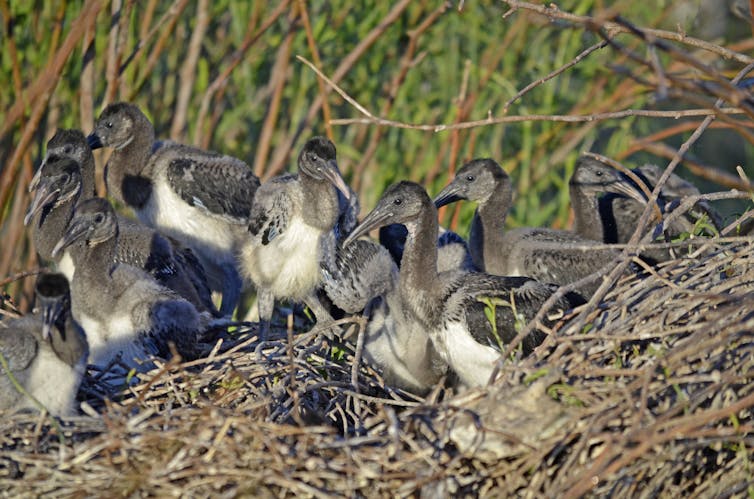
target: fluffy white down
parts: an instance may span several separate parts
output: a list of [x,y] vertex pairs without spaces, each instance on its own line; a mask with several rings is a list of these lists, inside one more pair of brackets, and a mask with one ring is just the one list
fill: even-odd
[[[75,398],[85,369],[85,359],[74,367],[69,366],[57,356],[48,344],[40,344],[37,355],[32,364],[26,386],[30,393],[55,416],[70,416],[76,414]],[[20,408],[36,408],[33,402],[26,397],[22,397]]]
[[295,217],[285,231],[267,245],[247,244],[241,253],[244,271],[257,286],[269,289],[276,298],[287,298],[295,300],[304,300],[317,285],[320,279],[321,240],[322,234],[321,230],[312,227]]
[[193,249],[204,266],[213,289],[222,289],[222,281],[224,277],[221,266],[226,265],[236,266],[235,255],[245,227],[227,222],[220,217],[207,214],[204,210],[189,205],[170,188],[162,172],[155,180],[153,193],[143,210],[137,213],[140,220],[147,225],[158,229],[165,234],[175,238]]
[[379,368],[386,382],[404,389],[417,393],[425,392],[438,382],[446,369],[437,365],[439,359],[425,330],[418,324],[402,313],[397,293],[389,293],[374,310],[367,325],[364,352],[365,359],[371,364]]
[[75,266],[73,261],[70,255],[69,251],[66,250],[57,264],[57,270],[66,276],[69,282],[72,280],[75,270]]
[[440,337],[446,346],[448,363],[455,371],[463,383],[469,387],[486,385],[500,356],[500,352],[491,347],[482,345],[473,339],[462,323],[451,323],[441,332]]
[[164,327],[177,326],[187,330],[198,329],[198,313],[187,301],[175,297],[168,291],[144,273],[130,266],[118,265],[113,277],[123,286],[115,302],[109,305],[111,309],[110,313],[103,314],[101,310],[90,309],[90,304],[79,300],[77,294],[73,295],[73,312],[75,318],[86,332],[90,350],[89,363],[103,367],[120,353],[124,362],[133,367],[140,365],[134,359],[144,359],[154,353],[144,341],[141,334]]

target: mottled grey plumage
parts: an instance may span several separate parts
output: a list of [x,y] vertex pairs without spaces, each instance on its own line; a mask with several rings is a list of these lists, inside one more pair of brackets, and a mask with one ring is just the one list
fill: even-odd
[[[65,231],[73,213],[73,208],[87,190],[86,186],[94,177],[94,159],[83,134],[65,130],[66,134],[57,133],[54,138],[57,142],[54,149],[48,149],[48,154],[35,176],[34,186],[37,191],[25,219],[26,224],[33,220],[32,235],[39,255],[42,259],[55,262],[63,273],[71,280],[74,272],[73,261],[66,255],[52,258],[52,249]],[[116,261],[136,266],[148,272],[163,285],[173,290],[190,301],[201,311],[208,311],[215,315],[219,315],[212,301],[203,268],[191,251],[176,241],[165,238],[153,229],[131,220],[119,217],[120,237],[116,255]],[[57,139],[64,135],[69,141],[65,145]],[[84,162],[79,164],[74,158],[82,158]]]
[[325,292],[335,306],[348,314],[355,314],[364,311],[372,300],[394,289],[397,280],[398,270],[390,255],[386,249],[380,245],[366,240],[360,240],[344,247],[339,244],[336,250],[331,250],[334,256],[321,262],[322,270],[322,286]]
[[[69,416],[75,414],[75,399],[80,383],[85,371],[88,352],[87,340],[83,331],[71,316],[68,281],[62,274],[42,274],[37,281],[36,291],[39,310],[35,314],[0,322],[0,351],[8,364],[11,374],[22,387],[52,414],[58,416]],[[17,390],[7,373],[0,369],[0,409],[24,409],[36,407],[33,401]]]
[[242,285],[236,262],[236,255],[244,237],[252,202],[259,184],[258,179],[244,162],[232,157],[169,141],[155,142],[155,132],[152,124],[136,105],[125,103],[116,103],[108,106],[98,118],[93,131],[88,137],[91,147],[110,147],[114,149],[106,169],[106,180],[109,194],[132,207],[141,221],[182,242],[195,252],[205,269],[211,288],[223,293],[221,312],[230,316],[237,305]]
[[[635,231],[638,221],[646,206],[646,202],[641,202],[620,192],[611,192],[599,185],[595,177],[598,173],[610,171],[613,169],[592,157],[583,156],[579,159],[570,183],[572,203],[574,199],[586,199],[588,197],[573,193],[586,189],[607,194],[595,200],[589,198],[589,213],[597,213],[597,217],[580,224],[577,218],[574,230],[581,235],[608,243],[627,243]],[[707,203],[703,201],[698,203],[684,216],[677,218],[665,227],[665,234],[670,240],[684,233],[692,233],[697,220],[706,215],[710,223],[718,230],[722,228],[722,221],[714,209]],[[700,194],[697,188],[677,175],[672,174],[664,186],[658,199],[658,205],[663,212],[672,211],[685,196]],[[632,170],[646,185],[651,192],[656,182],[662,174],[662,170],[654,165],[644,165]],[[642,256],[652,261],[663,261],[673,257],[668,249],[642,251]],[[619,181],[633,191],[638,193],[638,187],[625,176]],[[651,224],[647,230],[653,230]]]
[[251,279],[257,288],[260,317],[264,325],[265,335],[271,318],[276,298],[285,298],[297,301],[303,301],[312,309],[319,320],[326,319],[327,313],[316,298],[315,293],[321,282],[321,263],[325,256],[333,257],[331,252],[325,253],[325,238],[331,235],[341,212],[337,189],[349,198],[349,190],[341,177],[337,167],[335,146],[326,138],[316,137],[307,141],[298,158],[299,173],[275,178],[262,185],[256,193],[251,211],[246,243],[240,254],[241,267],[245,276]]
[[170,356],[169,342],[175,343],[178,352],[189,358],[196,354],[197,339],[209,317],[200,315],[192,304],[156,282],[149,274],[133,266],[115,262],[118,233],[118,222],[110,203],[100,198],[92,198],[79,204],[65,233],[53,250],[54,254],[69,246],[76,268],[71,287],[73,315],[87,332],[90,348],[90,363],[103,367],[119,354],[126,364],[133,367],[148,367],[151,363],[141,364],[151,355]]
[[[456,271],[438,273],[436,236],[438,229],[437,210],[422,186],[409,182],[400,182],[387,189],[376,206],[346,240],[347,244],[374,228],[392,223],[403,223],[409,231],[402,260],[398,288],[404,313],[429,335],[438,354],[456,372],[463,383],[470,386],[486,384],[500,355],[500,346],[515,337],[518,325],[532,318],[556,288],[525,277],[506,277]],[[566,299],[562,299],[551,309],[549,318],[560,315],[574,304],[584,302],[580,297],[573,295]],[[527,354],[542,341],[543,334],[536,330],[523,341],[523,353]],[[495,313],[495,328],[486,316],[486,307]]]
[[[512,189],[510,179],[498,163],[491,159],[476,159],[464,165],[456,174],[455,179],[434,199],[437,207],[462,199],[467,199],[479,203],[473,219],[469,239],[472,258],[476,266],[491,274],[513,276],[528,276],[541,281],[563,285],[575,282],[589,275],[615,260],[618,255],[618,251],[594,248],[602,243],[583,237],[575,232],[543,228],[519,228],[507,231],[503,225],[512,201]],[[600,284],[595,281],[578,289],[585,295],[591,295]],[[581,214],[574,203],[577,220]],[[620,174],[612,170],[608,174],[615,176]]]

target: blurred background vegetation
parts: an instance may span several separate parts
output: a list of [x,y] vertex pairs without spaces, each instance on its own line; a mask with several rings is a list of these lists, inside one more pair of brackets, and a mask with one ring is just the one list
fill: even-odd
[[[27,186],[56,128],[80,128],[88,133],[98,112],[108,103],[119,100],[135,101],[153,121],[159,135],[243,158],[263,179],[293,168],[298,147],[312,134],[327,134],[336,142],[342,173],[361,196],[362,212],[371,208],[386,185],[405,178],[423,183],[433,195],[461,163],[476,156],[495,157],[513,177],[519,194],[508,225],[568,227],[570,218],[567,182],[579,153],[588,150],[603,153],[632,167],[648,161],[664,165],[703,118],[683,120],[639,117],[571,123],[533,120],[439,132],[361,124],[331,125],[329,119],[361,117],[360,113],[316,77],[296,56],[306,58],[375,115],[408,124],[449,124],[507,115],[582,115],[630,109],[680,109],[700,106],[669,97],[659,99],[649,70],[636,65],[610,46],[595,51],[567,70],[510,103],[520,89],[556,70],[601,39],[582,26],[520,10],[506,16],[510,6],[501,1],[444,2],[424,0],[369,1],[362,5],[346,0],[273,2],[230,0],[145,0],[0,2],[2,49],[0,56],[0,245],[0,279],[4,289],[24,306],[32,280],[12,280],[13,275],[39,266],[22,219],[29,202]],[[611,8],[638,25],[688,33],[714,42],[742,54],[751,54],[754,44],[747,0],[650,0],[646,1],[564,0],[557,5],[561,11],[592,16]],[[678,173],[699,182],[704,192],[740,186],[734,167],[751,164],[752,146],[736,129],[716,121],[683,162]],[[735,59],[681,45],[731,79],[749,57]],[[443,221],[464,233],[473,208],[462,204],[456,212],[442,214]],[[636,37],[617,35],[620,42],[642,54],[647,50]],[[659,54],[668,71],[694,72]],[[747,208],[740,204],[726,206],[727,215]],[[105,157],[98,152],[99,189]]]

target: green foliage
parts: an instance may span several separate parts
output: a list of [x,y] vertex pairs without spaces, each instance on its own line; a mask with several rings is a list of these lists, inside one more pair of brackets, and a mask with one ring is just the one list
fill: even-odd
[[498,347],[502,352],[504,344],[497,328],[497,307],[501,306],[503,307],[510,308],[514,318],[514,328],[516,332],[521,331],[525,326],[527,322],[525,316],[517,310],[513,293],[511,292],[509,301],[498,297],[480,297],[476,300],[485,305],[484,312],[486,317],[491,326],[493,336],[494,336]]

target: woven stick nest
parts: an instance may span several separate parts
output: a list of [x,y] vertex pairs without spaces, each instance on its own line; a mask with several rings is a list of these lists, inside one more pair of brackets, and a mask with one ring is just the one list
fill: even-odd
[[260,345],[253,328],[241,328],[219,341],[206,358],[187,363],[167,362],[135,380],[116,367],[104,372],[90,372],[79,395],[90,416],[59,420],[57,427],[46,414],[5,415],[0,433],[0,489],[8,495],[233,496],[237,495],[302,496],[521,495],[711,496],[751,494],[754,435],[752,422],[754,359],[754,241],[721,244],[711,241],[697,254],[623,277],[594,309],[560,324],[529,359],[502,361],[499,378],[489,387],[457,393],[439,387],[423,399],[385,385],[378,373],[362,363],[355,369],[353,348],[327,341],[321,331],[287,335]]

